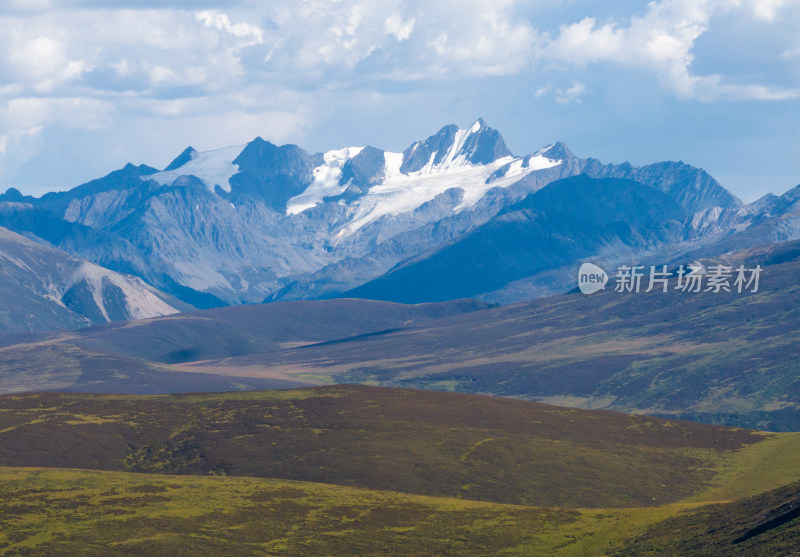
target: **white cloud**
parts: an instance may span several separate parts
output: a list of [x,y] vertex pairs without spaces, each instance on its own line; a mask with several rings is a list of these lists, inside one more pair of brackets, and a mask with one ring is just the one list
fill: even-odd
[[38,129],[49,123],[58,123],[74,129],[89,130],[96,130],[106,127],[115,109],[113,104],[107,101],[83,97],[52,98],[28,97],[12,98],[6,106],[0,109],[0,120],[7,129],[17,133],[30,134],[32,130]]
[[226,14],[216,10],[207,10],[195,13],[197,20],[203,23],[210,28],[214,28],[220,31],[225,31],[240,39],[245,39],[244,45],[257,44],[263,43],[263,33],[259,27],[254,25],[243,22],[232,24],[229,18]]
[[280,3],[269,12],[269,20],[275,27],[265,30],[264,42],[269,49],[265,57],[274,70],[292,74],[298,72],[315,72],[329,74],[354,71],[361,62],[375,55],[383,62],[379,77],[403,80],[448,76],[483,76],[512,74],[523,68],[531,56],[535,33],[532,25],[523,18],[515,17],[516,2],[506,0],[489,3],[477,0],[443,0],[436,2],[417,0],[390,0],[382,3],[363,0],[301,0],[290,4]]
[[552,85],[548,85],[540,87],[533,91],[535,99],[538,99],[552,96],[557,103],[562,104],[567,104],[571,102],[581,102],[581,97],[587,91],[586,86],[582,83],[577,81],[573,81],[572,85],[565,89],[561,88],[557,88]]
[[59,40],[46,36],[37,36],[29,39],[21,37],[19,31],[12,31],[10,35],[18,38],[18,42],[13,43],[7,53],[7,62],[13,77],[20,81],[28,83],[37,92],[46,93],[67,82],[78,78],[90,68],[85,60],[68,58],[64,44]]
[[[423,60],[428,61],[431,53],[437,55],[432,65],[437,72],[453,75],[465,74],[479,77],[515,74],[528,68],[538,39],[537,33],[532,24],[523,18],[515,17],[516,2],[506,0],[493,2],[471,1],[466,0],[461,2],[443,2],[441,8],[427,24],[429,52],[425,53]],[[464,14],[461,18],[456,14]]]
[[[542,46],[543,58],[550,61],[568,62],[577,66],[601,62],[613,62],[633,66],[645,71],[653,71],[677,96],[711,102],[719,99],[744,100],[750,99],[767,100],[794,98],[800,95],[800,89],[775,88],[769,85],[726,83],[722,75],[697,76],[690,71],[694,60],[694,49],[697,39],[709,29],[712,18],[717,12],[741,9],[739,0],[662,0],[649,3],[645,16],[631,18],[627,26],[623,27],[613,20],[600,24],[593,18],[585,18],[576,23],[562,26],[557,36]],[[778,9],[789,3],[779,0],[754,0],[749,3],[754,17],[770,21],[774,20]]]
[[572,102],[580,102],[582,95],[586,92],[586,87],[582,83],[574,82],[572,86],[563,91],[560,91],[555,101],[561,104],[566,104]]
[[781,13],[788,9],[795,8],[798,6],[798,0],[749,0],[750,8],[755,18],[770,22],[774,22],[780,17]]
[[394,36],[399,41],[407,40],[411,35],[413,31],[415,22],[416,21],[413,17],[404,22],[399,15],[392,14],[384,21],[384,28],[386,32]]

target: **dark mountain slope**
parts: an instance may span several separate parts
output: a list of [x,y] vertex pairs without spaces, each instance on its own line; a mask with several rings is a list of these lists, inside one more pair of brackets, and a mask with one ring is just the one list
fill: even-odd
[[797,242],[723,256],[717,260],[735,265],[743,261],[749,266],[777,262],[763,269],[758,293],[688,293],[674,290],[675,277],[669,292],[616,293],[613,289],[614,279],[605,291],[588,296],[577,293],[541,299],[440,320],[403,330],[266,354],[210,362],[190,368],[234,374],[245,367],[250,375],[268,377],[277,372],[316,374],[345,383],[370,382],[379,384],[456,390],[526,398],[584,407],[607,407],[629,412],[666,415],[713,423],[786,431],[800,429],[800,377],[798,373],[800,324],[800,262]]
[[98,327],[75,333],[75,339],[67,342],[84,348],[167,363],[176,363],[274,351],[285,347],[325,341],[405,327],[434,319],[489,308],[488,304],[471,300],[460,300],[436,304],[409,305],[361,300],[336,299],[325,301],[303,301],[222,308],[133,323]]
[[594,180],[584,175],[555,182],[507,209],[457,242],[425,256],[402,263],[385,275],[348,292],[347,296],[412,303],[449,299],[453,297],[470,297],[496,290],[511,282],[597,254],[605,248],[644,250],[674,241],[680,235],[681,223],[687,214],[669,196],[636,182],[616,179]]
[[688,511],[659,523],[612,555],[622,556],[673,555],[701,555],[709,557],[725,557],[731,555],[751,555],[756,556],[791,555],[800,539],[800,484],[795,483],[769,492],[730,503],[706,506],[696,510]]

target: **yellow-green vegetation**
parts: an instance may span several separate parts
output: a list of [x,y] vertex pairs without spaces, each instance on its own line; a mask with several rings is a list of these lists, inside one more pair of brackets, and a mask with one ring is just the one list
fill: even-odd
[[489,553],[528,555],[571,541],[559,529],[583,517],[577,510],[543,509],[300,482],[242,478],[215,478],[184,476],[166,476],[72,470],[0,469],[0,555],[191,555],[370,555],[393,554],[430,555],[485,555]]
[[766,438],[764,442],[746,446],[737,451],[722,455],[717,469],[718,473],[707,489],[686,500],[691,501],[728,501],[762,493],[800,480],[800,433],[782,433],[778,434],[764,434]]
[[44,394],[0,397],[0,466],[33,466],[176,474],[248,476],[309,481],[465,499],[539,506],[600,507],[656,506],[679,501],[707,489],[736,450],[767,442],[765,435],[743,430],[607,412],[570,409],[511,399],[450,393],[355,386],[334,386],[288,391],[159,396]]
[[[779,491],[800,480],[800,434],[773,434],[602,411],[579,410],[493,397],[360,386],[335,386],[287,391],[157,396],[46,394],[0,396],[0,474],[0,555],[640,555],[727,555],[742,547],[755,548],[765,539],[773,555],[800,529],[786,514],[800,498],[800,489]],[[714,551],[695,553],[692,544],[705,537],[714,541]]]
[[[161,475],[56,469],[0,468],[0,555],[66,556],[71,555],[135,556],[256,555],[554,555],[574,556],[639,555],[631,548],[646,547],[648,555],[724,555],[730,539],[723,540],[723,552],[662,552],[647,539],[653,536],[659,543],[683,544],[700,543],[667,526],[674,523],[686,528],[708,527],[736,533],[736,528],[723,521],[743,512],[743,504],[725,506],[702,503],[680,503],[656,507],[588,509],[545,508],[500,504],[285,480]],[[749,555],[760,555],[757,545],[751,545]],[[716,513],[718,522],[703,522]]]

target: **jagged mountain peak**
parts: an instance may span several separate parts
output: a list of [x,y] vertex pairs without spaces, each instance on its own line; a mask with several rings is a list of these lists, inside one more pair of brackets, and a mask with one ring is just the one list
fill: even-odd
[[164,172],[174,170],[183,166],[187,163],[192,160],[197,152],[192,146],[189,146],[179,155],[174,159],[171,162],[164,170]]
[[118,173],[122,173],[138,175],[146,175],[156,173],[158,172],[158,169],[145,164],[133,165],[135,164],[128,162],[123,168],[119,170],[113,171],[107,175],[107,177],[112,176]]
[[403,152],[403,162],[400,171],[406,175],[421,170],[427,166],[434,167],[448,166],[458,164],[489,164],[501,158],[513,156],[499,132],[487,125],[483,118],[479,118],[471,127],[463,129],[454,124],[444,126],[435,134],[422,141],[415,142]]
[[543,156],[550,159],[557,160],[572,160],[577,158],[571,150],[561,141],[556,141],[555,143],[538,150],[535,155]]

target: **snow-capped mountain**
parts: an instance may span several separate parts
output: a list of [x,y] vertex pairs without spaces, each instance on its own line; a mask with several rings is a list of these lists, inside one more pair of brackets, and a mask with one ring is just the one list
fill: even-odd
[[667,196],[680,207],[684,219],[677,247],[684,248],[696,242],[712,242],[736,228],[747,229],[767,210],[787,211],[768,200],[760,210],[744,205],[702,170],[680,162],[666,162],[640,167],[603,164],[595,159],[580,159],[559,141],[525,157],[512,154],[499,133],[480,119],[466,129],[450,124],[426,139],[414,142],[402,152],[392,152],[369,146],[350,146],[312,155],[296,145],[279,146],[258,137],[246,145],[201,152],[188,147],[164,169],[131,165],[71,190],[32,199],[11,190],[0,197],[1,202],[16,202],[15,210],[0,211],[0,225],[24,232],[101,266],[139,276],[152,285],[198,307],[275,300],[331,297],[369,282],[401,263],[460,240],[464,235],[552,182],[575,175],[631,180]]
[[93,324],[164,316],[193,308],[157,290],[137,277],[121,274],[69,255],[60,250],[52,248],[0,227],[0,299],[4,300],[0,308],[0,332],[72,328]]

